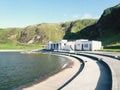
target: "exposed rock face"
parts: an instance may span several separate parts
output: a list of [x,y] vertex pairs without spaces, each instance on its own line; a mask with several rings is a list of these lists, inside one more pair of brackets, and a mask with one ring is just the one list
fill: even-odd
[[64,38],[65,39],[75,39],[76,37],[72,35],[75,33],[79,31],[79,29],[81,29],[97,21],[98,20],[92,19],[86,19],[84,20],[78,20],[70,22],[60,23],[56,23],[52,24],[46,23],[36,25],[32,25],[25,28],[21,31],[20,36],[18,40],[19,42],[24,43],[30,44],[33,43],[40,43],[44,44],[48,42],[49,41],[56,41],[60,40]]

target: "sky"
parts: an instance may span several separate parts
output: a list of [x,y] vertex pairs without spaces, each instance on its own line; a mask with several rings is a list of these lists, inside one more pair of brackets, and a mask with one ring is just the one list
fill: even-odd
[[57,23],[62,22],[71,21],[79,19],[92,18],[100,18],[100,17],[105,9],[116,5],[120,3],[120,0],[84,0],[0,0],[0,28],[17,27],[23,27],[34,24],[47,23]]

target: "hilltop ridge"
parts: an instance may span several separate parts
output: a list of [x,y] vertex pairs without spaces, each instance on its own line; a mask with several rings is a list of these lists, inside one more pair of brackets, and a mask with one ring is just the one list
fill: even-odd
[[96,40],[100,40],[102,41],[104,46],[116,44],[119,44],[120,42],[120,38],[119,40],[120,34],[120,24],[119,26],[120,22],[120,4],[117,5],[113,7],[108,8],[105,10],[104,11],[100,18],[97,22],[97,23],[94,24],[87,27],[86,27],[75,34],[75,35],[79,36],[76,38],[84,38]]

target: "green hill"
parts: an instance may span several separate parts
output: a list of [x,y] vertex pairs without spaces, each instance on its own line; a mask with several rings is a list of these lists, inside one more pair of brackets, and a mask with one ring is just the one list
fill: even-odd
[[79,39],[79,35],[76,34],[86,27],[91,25],[97,22],[97,20],[95,19],[85,19],[83,20],[78,20],[70,23],[70,25],[67,29],[63,38],[66,39],[70,40]]
[[44,45],[50,41],[58,41],[62,39],[64,38],[62,37],[66,37],[66,32],[68,32],[70,30],[71,33],[75,33],[87,26],[97,21],[92,19],[86,19],[88,20],[84,19],[86,20],[80,20],[68,22],[62,23],[44,23],[33,25],[28,26],[24,28],[12,28],[0,29],[0,48],[2,49],[7,48],[11,48],[11,46],[15,47],[16,48],[23,48],[23,50],[26,46],[30,46],[32,45],[37,47],[37,46],[39,47],[40,45]]
[[100,40],[102,41],[104,46],[120,45],[120,4],[119,4],[115,6],[107,9],[105,10],[104,11],[102,15],[98,21],[98,22],[94,24],[87,27],[86,27],[75,34],[77,37],[78,38],[85,38],[89,39]]
[[21,31],[21,36],[20,36],[18,41],[22,43],[28,43],[30,40],[34,40],[34,42],[32,43],[37,44],[45,44],[49,41],[57,41],[63,39],[63,38],[66,39],[71,39],[69,38],[64,38],[67,37],[70,35],[67,33],[71,32],[69,33],[75,33],[79,31],[80,29],[84,29],[83,28],[96,22],[96,20],[90,19],[86,19],[84,20],[80,20],[68,22],[62,23],[46,23],[35,25],[27,26],[29,27],[23,28],[25,29]]

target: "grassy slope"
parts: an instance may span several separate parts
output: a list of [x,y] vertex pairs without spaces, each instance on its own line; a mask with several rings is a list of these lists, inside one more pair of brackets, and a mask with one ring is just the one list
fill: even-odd
[[110,30],[109,28],[109,33],[104,33],[103,36],[98,39],[98,40],[102,41],[104,46],[108,46],[120,44],[120,38],[119,40],[120,36],[120,33],[116,32],[114,31],[116,30]]
[[[103,31],[103,36],[100,38],[103,42],[105,46],[112,46],[117,47],[120,46],[120,38],[119,40],[120,36],[120,24],[119,26],[120,20],[120,4],[117,5],[113,7],[108,8],[105,10],[104,11],[103,16],[102,14],[101,18],[98,23],[102,24],[102,26],[101,26],[104,32]],[[114,47],[110,47],[112,48]]]
[[64,31],[63,33],[61,26],[60,28],[60,24],[43,24],[40,26],[38,26],[39,30],[44,30],[46,36],[48,36],[49,40],[54,41],[56,41],[61,40],[64,35]]
[[94,24],[84,28],[75,34],[76,37],[78,34],[78,38],[82,38],[95,40],[99,40],[103,42],[103,46],[105,46],[105,48],[114,49],[112,48],[120,49],[120,24],[119,26],[120,22],[120,4],[117,5],[113,7],[108,8],[105,10],[104,11],[97,23]]
[[73,22],[73,26],[71,30],[72,33],[76,33],[77,32],[90,25],[95,23],[96,21],[97,23],[97,19],[86,19],[82,20],[75,20],[77,21]]
[[9,28],[7,29],[0,29],[0,44],[16,44],[17,43],[17,39],[20,33],[21,29],[19,28]]
[[[70,31],[75,33],[76,32],[79,30],[92,23],[96,21],[93,20],[79,20],[75,21],[62,23],[44,23],[35,25],[31,25],[24,28],[12,28],[0,29],[0,49],[35,49],[40,47],[44,47],[42,46],[44,45],[49,41],[53,41],[55,42],[61,40],[65,36],[65,32],[67,31],[71,24],[72,22],[73,24],[73,25]],[[31,39],[35,38],[35,40],[33,44],[29,45],[27,45],[27,42],[31,40]],[[40,39],[38,40],[36,40],[37,35],[38,36],[40,36]]]

